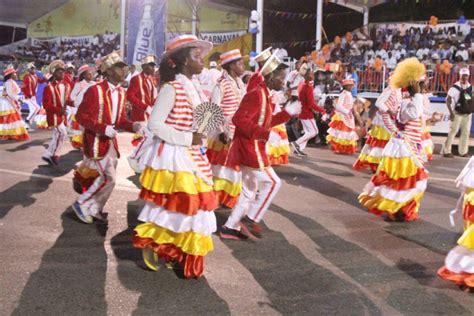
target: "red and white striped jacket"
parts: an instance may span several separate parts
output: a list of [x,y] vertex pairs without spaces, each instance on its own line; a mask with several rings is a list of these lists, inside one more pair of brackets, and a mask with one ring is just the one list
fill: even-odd
[[155,102],[156,98],[156,86],[152,76],[146,76],[143,72],[131,78],[130,84],[127,90],[127,100],[132,104],[131,119],[133,122],[138,121],[147,121],[147,116],[145,112],[149,106],[153,106]]
[[21,89],[26,99],[28,99],[32,98],[36,96],[36,94],[38,83],[42,83],[48,81],[44,78],[40,79],[36,74],[31,75],[29,73],[24,76]]
[[66,121],[66,116],[65,114],[66,106],[72,105],[70,98],[70,86],[66,83],[62,81],[51,81],[45,89],[43,93],[43,106],[46,111],[48,126],[53,127],[60,125],[64,121]]

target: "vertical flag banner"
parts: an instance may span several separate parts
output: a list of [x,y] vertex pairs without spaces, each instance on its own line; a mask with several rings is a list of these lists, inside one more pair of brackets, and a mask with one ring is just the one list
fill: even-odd
[[149,54],[154,54],[159,58],[164,51],[165,37],[166,7],[166,0],[135,0],[133,1],[128,1],[127,36],[128,36],[127,47],[127,60],[129,64],[138,64],[142,58]]

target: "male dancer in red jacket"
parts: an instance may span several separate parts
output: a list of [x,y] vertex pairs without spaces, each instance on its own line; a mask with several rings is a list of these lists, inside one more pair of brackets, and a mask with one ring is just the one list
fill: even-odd
[[66,121],[66,116],[67,106],[72,106],[72,103],[70,99],[70,89],[68,84],[63,81],[65,72],[64,68],[65,66],[63,60],[54,60],[49,66],[49,71],[52,76],[52,80],[44,90],[43,95],[43,105],[46,112],[48,126],[52,128],[52,139],[45,153],[43,154],[42,159],[50,165],[59,165],[59,156],[60,150],[67,136]]
[[36,115],[39,112],[40,108],[36,100],[36,95],[38,83],[42,83],[48,81],[44,78],[39,79],[36,73],[36,69],[35,64],[32,62],[27,64],[28,73],[24,76],[22,85],[21,89],[25,97],[24,102],[28,105],[29,113],[26,119],[26,124],[29,131],[33,130],[32,129],[29,122],[33,122]]
[[324,109],[316,104],[314,97],[314,86],[313,88],[314,75],[311,69],[306,69],[304,75],[304,82],[302,82],[298,88],[298,98],[302,106],[302,110],[299,116],[305,134],[292,143],[295,153],[302,156],[308,156],[304,151],[309,140],[315,137],[318,133],[318,129],[314,117],[314,112],[318,112],[322,114],[326,113]]
[[[256,85],[254,89],[250,91],[244,96],[238,109],[234,115],[232,121],[237,129],[229,151],[228,161],[230,165],[240,166],[242,173],[243,185],[242,192],[237,203],[227,221],[220,231],[221,238],[229,239],[244,240],[248,238],[262,238],[261,229],[259,224],[281,185],[281,182],[269,163],[266,152],[266,146],[270,133],[271,127],[281,124],[289,120],[291,116],[299,114],[301,107],[299,103],[292,103],[286,106],[284,110],[274,115],[272,114],[275,106],[272,102],[270,95],[270,90],[280,90],[284,87],[286,68],[276,56],[272,55],[259,71],[265,80]],[[258,188],[260,193],[255,197]]]
[[[141,60],[142,72],[131,79],[127,92],[127,100],[132,104],[131,119],[134,122],[142,122],[145,126],[157,96],[157,88],[155,84],[153,76],[155,72],[156,58],[154,55],[148,55]],[[143,137],[131,155],[127,158],[132,169],[136,172],[141,172],[141,168],[139,166],[139,160],[145,152],[153,143],[153,135],[145,127]]]
[[101,65],[101,73],[105,75],[106,79],[87,90],[76,115],[78,123],[84,127],[83,149],[85,157],[82,164],[96,170],[99,175],[88,189],[78,199],[73,205],[73,209],[80,220],[89,224],[93,222],[93,217],[105,220],[103,208],[111,194],[115,184],[117,163],[120,156],[116,137],[118,128],[131,132],[138,131],[141,127],[139,122],[133,123],[127,119],[125,108],[126,95],[124,90],[120,85],[127,73],[127,66],[116,52],[106,55]]

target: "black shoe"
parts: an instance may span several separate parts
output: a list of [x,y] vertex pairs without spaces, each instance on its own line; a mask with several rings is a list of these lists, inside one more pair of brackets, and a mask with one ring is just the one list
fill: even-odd
[[446,158],[454,158],[454,155],[450,153],[446,153],[448,154],[444,154],[443,157]]
[[309,155],[307,154],[302,151],[300,151],[300,156],[306,157]]
[[48,163],[48,165],[54,165],[54,163],[52,159],[51,158],[51,157],[42,156],[42,160]]
[[242,231],[232,229],[225,226],[222,226],[219,232],[219,235],[221,239],[227,239],[243,241],[248,239],[249,237],[241,232]]
[[260,239],[263,237],[261,232],[262,228],[259,224],[252,220],[247,216],[245,216],[240,222],[243,233],[247,235],[249,238],[256,239]]
[[460,155],[460,157],[465,158],[467,158],[471,156],[468,154],[463,154],[465,155]]
[[296,142],[291,142],[290,145],[291,145],[293,149],[295,154],[300,155],[301,155],[301,150],[299,146]]

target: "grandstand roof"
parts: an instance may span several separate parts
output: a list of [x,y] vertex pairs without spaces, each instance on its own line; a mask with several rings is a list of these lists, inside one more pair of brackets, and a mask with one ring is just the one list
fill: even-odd
[[330,0],[328,1],[348,8],[361,12],[362,12],[371,8],[378,5],[383,4],[387,1],[383,0],[348,0],[350,1],[344,0]]
[[70,0],[0,0],[0,24],[26,28],[27,25],[33,21],[58,7],[68,2]]

